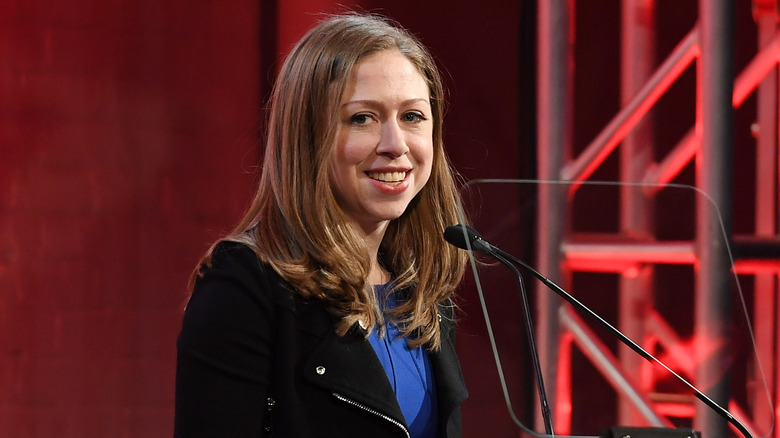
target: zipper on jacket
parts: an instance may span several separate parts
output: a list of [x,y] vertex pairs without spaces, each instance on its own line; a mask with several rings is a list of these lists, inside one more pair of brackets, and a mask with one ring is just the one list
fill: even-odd
[[263,428],[267,437],[271,437],[273,430],[273,422],[272,420],[273,410],[275,406],[275,399],[268,397],[267,400],[265,416],[263,424]]
[[403,424],[384,414],[360,403],[345,397],[337,393],[332,393],[337,399],[381,418],[399,427],[405,434],[407,438],[411,438],[408,430]]

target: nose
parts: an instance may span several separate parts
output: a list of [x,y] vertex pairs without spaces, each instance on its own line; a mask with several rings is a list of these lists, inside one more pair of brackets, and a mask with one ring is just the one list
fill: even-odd
[[407,153],[409,149],[406,140],[405,134],[397,119],[392,118],[382,124],[382,129],[380,141],[376,149],[376,153],[380,155],[386,155],[392,157],[399,157]]

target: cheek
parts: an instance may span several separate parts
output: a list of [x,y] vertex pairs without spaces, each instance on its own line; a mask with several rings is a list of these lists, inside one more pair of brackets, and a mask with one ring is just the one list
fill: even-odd
[[423,186],[429,182],[432,172],[432,163],[430,160],[426,166],[425,165],[424,171],[423,178],[421,181],[421,185]]
[[328,167],[328,176],[329,182],[334,194],[338,197],[340,189],[339,188],[339,182],[343,179],[342,175],[344,171],[344,161],[345,143],[342,135],[337,135],[337,140],[330,152]]
[[330,161],[331,175],[334,176],[344,172],[344,169],[348,166],[351,161],[351,156],[353,153],[353,148],[348,135],[343,133],[337,136],[337,140],[330,154]]
[[433,163],[433,153],[431,152],[425,156],[424,161],[421,156],[418,161],[419,165],[417,171],[415,185],[415,195],[419,194],[423,189],[430,181],[433,170],[432,171]]
[[422,163],[422,168],[425,176],[426,182],[429,177],[431,173],[434,160],[434,150],[432,142],[431,142],[426,145],[419,151],[419,155],[418,162]]
[[335,163],[342,168],[359,164],[367,158],[373,150],[368,136],[361,134],[343,134],[340,138],[331,156]]

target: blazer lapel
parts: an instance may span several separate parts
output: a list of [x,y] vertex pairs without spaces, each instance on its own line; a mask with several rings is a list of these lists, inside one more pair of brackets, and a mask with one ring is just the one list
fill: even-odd
[[[312,384],[332,393],[365,406],[391,418],[408,428],[394,392],[383,367],[371,345],[364,337],[364,332],[356,325],[342,338],[334,332],[334,320],[318,302],[298,302],[296,306],[297,329],[310,333],[320,339],[304,361],[303,378]],[[441,321],[442,341],[440,350],[429,354],[437,391],[437,399],[440,421],[446,421],[455,409],[467,399],[468,394],[455,350],[455,323],[450,320],[447,310],[442,310],[446,317]]]
[[429,357],[435,378],[440,415],[444,418],[448,418],[450,414],[468,398],[468,393],[456,353],[454,334],[454,323],[445,318],[442,322],[442,340],[440,350],[429,355]]
[[303,373],[306,380],[333,393],[375,410],[394,419],[408,428],[385,371],[369,342],[364,338],[361,329],[354,327],[344,337],[338,337],[332,329],[317,349],[306,359]]

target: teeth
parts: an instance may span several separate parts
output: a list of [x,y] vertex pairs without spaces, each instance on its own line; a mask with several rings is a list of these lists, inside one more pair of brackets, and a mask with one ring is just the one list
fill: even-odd
[[373,179],[385,182],[398,182],[403,181],[406,175],[406,172],[369,172],[368,176]]

